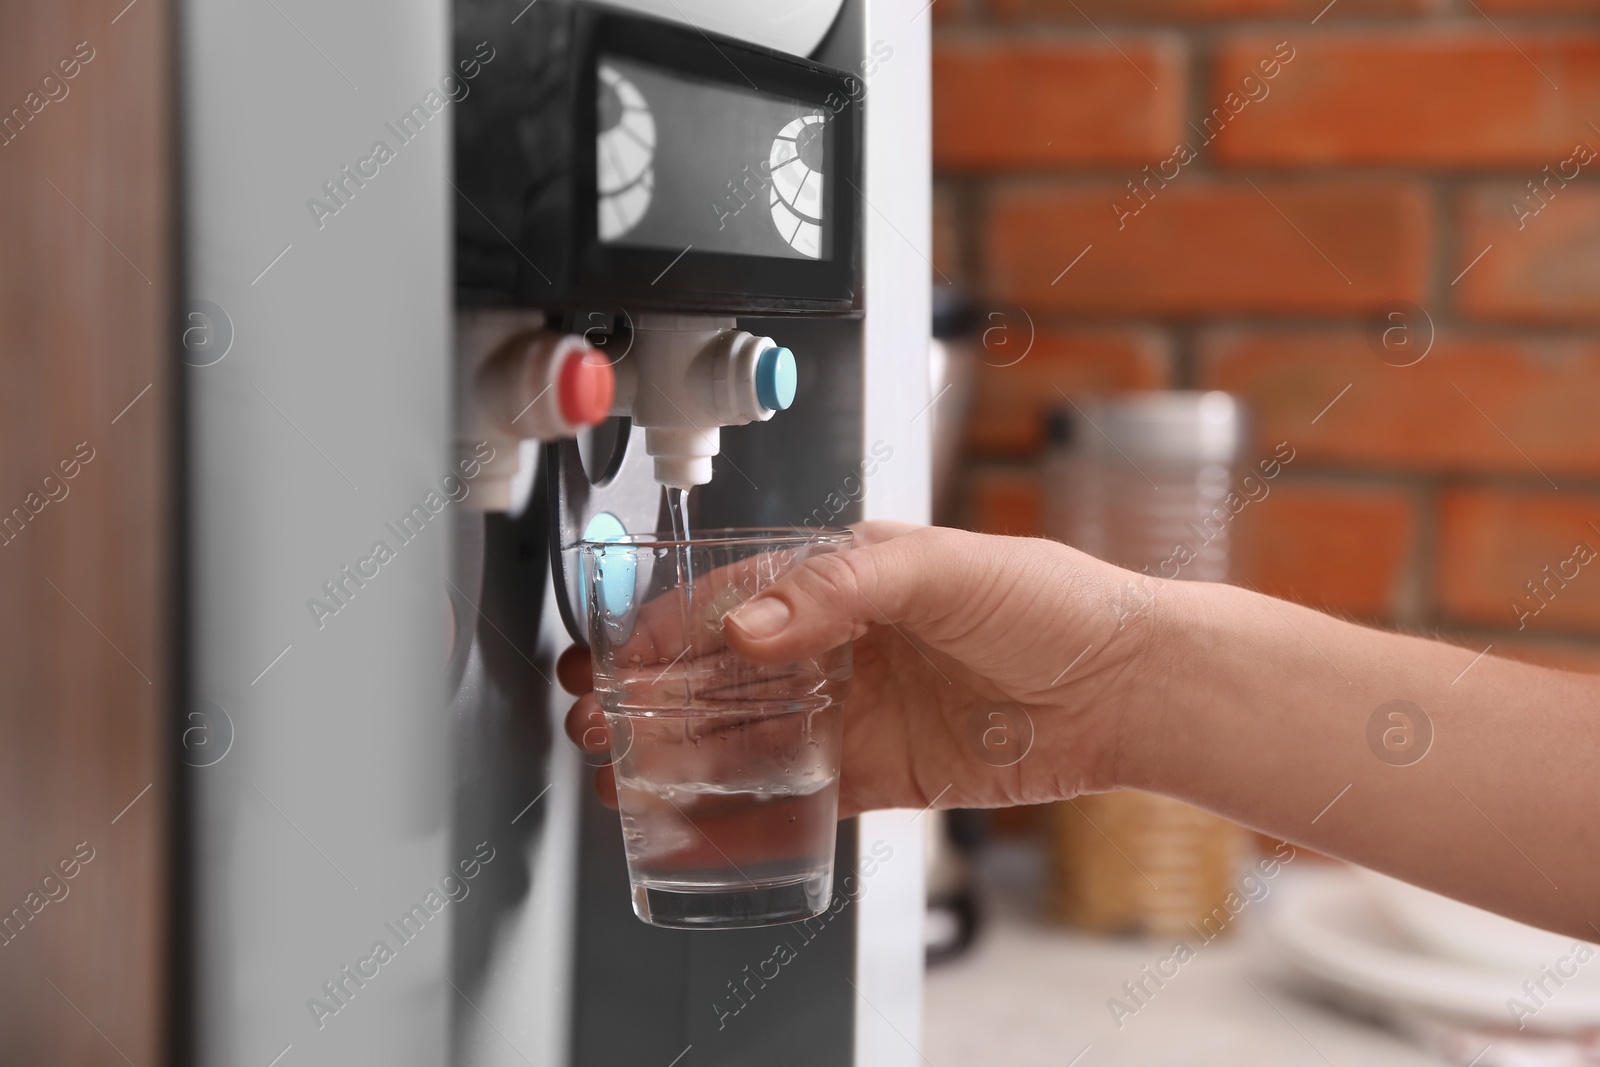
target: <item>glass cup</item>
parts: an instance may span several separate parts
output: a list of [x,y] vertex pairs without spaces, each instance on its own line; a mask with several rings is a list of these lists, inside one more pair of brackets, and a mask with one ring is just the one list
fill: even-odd
[[723,618],[807,559],[847,548],[852,536],[848,530],[714,530],[688,541],[636,536],[582,543],[583,578],[596,696],[611,733],[611,754],[635,913],[650,925],[695,929],[747,927],[803,920],[823,913],[830,899],[834,858],[843,703],[852,680],[849,643],[807,660],[775,665],[755,663],[734,653],[723,640]]

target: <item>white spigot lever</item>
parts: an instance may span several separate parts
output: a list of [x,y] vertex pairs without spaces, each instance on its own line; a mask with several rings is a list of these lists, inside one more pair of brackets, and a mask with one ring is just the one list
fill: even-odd
[[503,511],[511,504],[511,485],[519,470],[519,442],[526,440],[549,440],[575,436],[582,428],[603,422],[613,406],[615,379],[609,360],[577,335],[556,332],[528,320],[526,315],[507,312],[479,312],[458,317],[457,444],[460,455],[476,454],[481,460],[480,444],[487,442],[492,449],[477,478],[474,504],[482,510]]
[[664,486],[682,489],[710,482],[713,458],[720,449],[720,427],[766,420],[793,404],[798,380],[794,354],[771,339],[737,329],[733,320],[693,315],[640,315],[635,325],[631,357],[617,362],[614,414],[625,414],[646,431],[646,449],[653,458],[656,481]]

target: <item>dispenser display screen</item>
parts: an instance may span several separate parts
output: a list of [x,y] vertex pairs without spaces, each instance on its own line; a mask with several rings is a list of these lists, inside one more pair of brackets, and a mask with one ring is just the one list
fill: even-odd
[[602,245],[825,261],[835,254],[827,210],[832,131],[827,109],[801,101],[692,78],[625,56],[601,53],[596,66],[596,223]]

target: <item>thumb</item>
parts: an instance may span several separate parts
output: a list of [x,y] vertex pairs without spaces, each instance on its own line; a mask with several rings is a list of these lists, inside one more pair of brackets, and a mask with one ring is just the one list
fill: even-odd
[[805,561],[769,588],[725,616],[724,633],[733,650],[757,661],[782,662],[811,657],[861,636],[869,624],[904,624],[913,631],[945,614],[965,597],[971,574],[952,572],[953,556],[961,550],[954,542],[968,536],[957,531],[929,527],[916,529],[885,541],[817,556]]

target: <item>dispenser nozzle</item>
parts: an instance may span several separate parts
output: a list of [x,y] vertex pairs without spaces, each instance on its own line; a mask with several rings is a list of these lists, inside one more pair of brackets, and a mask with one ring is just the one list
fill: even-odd
[[770,339],[737,329],[731,320],[692,316],[640,316],[629,359],[617,364],[617,400],[612,412],[627,415],[646,431],[646,448],[654,460],[656,480],[665,487],[686,488],[711,481],[712,459],[720,449],[720,427],[766,420],[793,403],[799,378],[794,353]]

